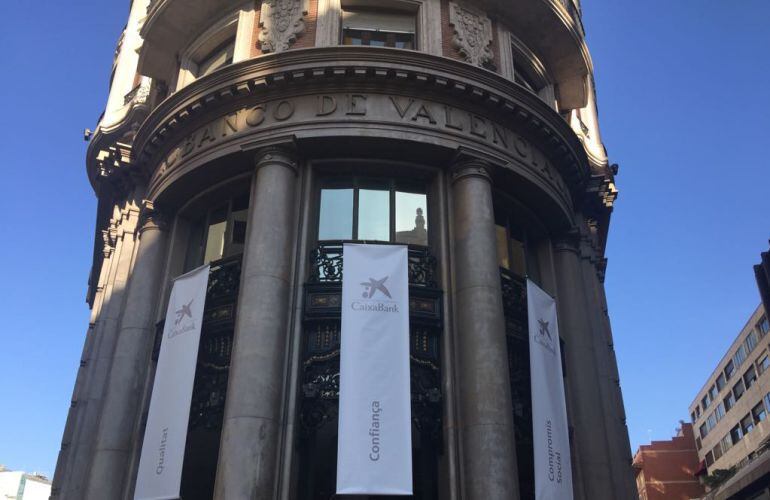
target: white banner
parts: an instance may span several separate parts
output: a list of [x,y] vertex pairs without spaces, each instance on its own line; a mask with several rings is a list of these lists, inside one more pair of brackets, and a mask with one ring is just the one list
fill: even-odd
[[134,500],[170,500],[179,498],[183,463],[192,393],[210,265],[206,265],[177,278],[174,282],[168,306],[141,455]]
[[556,306],[555,300],[531,281],[527,279],[527,286],[532,404],[535,480],[535,500],[568,500],[573,498],[569,441]]
[[411,495],[413,490],[412,476],[409,344],[408,259],[407,247],[390,245],[363,245],[345,244],[343,252],[344,265],[342,299],[340,380],[337,480],[337,494]]

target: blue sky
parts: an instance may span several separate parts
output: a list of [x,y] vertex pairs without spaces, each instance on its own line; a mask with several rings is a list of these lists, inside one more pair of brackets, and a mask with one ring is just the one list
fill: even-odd
[[[633,448],[648,440],[669,438],[694,396],[759,301],[751,267],[767,247],[770,230],[767,190],[770,172],[765,152],[770,124],[770,64],[766,63],[770,34],[765,25],[770,13],[767,0],[655,0],[644,2],[624,0],[583,0],[586,27],[596,70],[602,132],[612,161],[620,164],[619,194],[609,239],[607,291]],[[95,198],[85,178],[83,128],[92,128],[105,103],[113,50],[127,15],[128,1],[4,1],[0,18],[0,48],[4,56],[0,137],[3,178],[0,188],[0,258],[3,262],[0,313],[0,462],[16,469],[53,473],[88,319],[84,299],[93,241]]]

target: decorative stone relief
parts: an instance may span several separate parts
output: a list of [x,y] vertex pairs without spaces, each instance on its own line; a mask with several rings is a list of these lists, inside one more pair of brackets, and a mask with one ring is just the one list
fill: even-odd
[[477,66],[483,66],[492,62],[494,58],[491,48],[493,38],[491,20],[484,15],[470,10],[453,2],[449,2],[450,12],[449,16],[450,24],[454,29],[454,35],[451,44],[457,49],[467,62]]
[[262,52],[266,53],[273,52],[280,52],[288,49],[305,29],[305,17],[308,13],[308,0],[263,0],[260,18],[260,30],[259,39]]

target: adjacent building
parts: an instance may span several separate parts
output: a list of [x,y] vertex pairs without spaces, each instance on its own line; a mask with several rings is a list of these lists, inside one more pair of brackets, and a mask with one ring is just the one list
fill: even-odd
[[51,481],[41,474],[35,473],[30,474],[20,471],[11,471],[0,465],[0,498],[4,500],[48,500],[51,492]]
[[770,311],[770,250],[761,253],[760,259],[760,263],[754,266],[754,270],[759,292],[765,309],[766,311]]
[[87,148],[86,173],[98,199],[93,265],[87,297],[92,313],[54,479],[53,498],[98,500],[132,498],[166,304],[173,278],[208,262],[211,267],[182,477],[184,499],[329,499],[335,492],[342,242],[409,245],[410,316],[414,485],[416,498],[533,499],[534,477],[525,275],[556,297],[562,337],[575,495],[580,500],[622,500],[636,497],[624,410],[604,290],[605,246],[614,201],[616,166],[609,163],[599,129],[591,59],[586,46],[579,0],[249,0],[132,0],[127,24],[116,49],[107,104]]
[[[765,308],[761,303],[751,316],[690,406],[690,414],[696,434],[695,442],[703,468],[701,474],[713,475],[716,470],[741,469],[762,454],[770,436],[770,424],[767,417],[770,412],[770,361],[770,325]],[[763,461],[770,458],[770,453],[762,456]],[[770,485],[770,478],[765,478],[765,486]],[[732,498],[728,496],[717,496],[714,498]],[[741,474],[739,470],[735,478],[739,478]]]
[[692,424],[681,422],[681,426],[677,430],[676,436],[667,441],[653,441],[648,445],[641,445],[634,456],[633,466],[636,474],[636,482],[640,500],[687,500],[699,498],[706,492],[696,476],[700,466]]

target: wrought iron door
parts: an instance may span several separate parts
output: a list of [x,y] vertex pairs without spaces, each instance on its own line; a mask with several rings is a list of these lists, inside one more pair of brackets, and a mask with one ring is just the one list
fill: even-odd
[[[327,500],[335,497],[339,384],[340,322],[341,286],[343,268],[342,243],[322,245],[311,253],[311,276],[305,288],[304,334],[300,419],[301,424],[299,444],[300,451],[298,498],[304,500]],[[441,305],[441,292],[437,287],[435,276],[436,262],[426,247],[409,248],[411,396],[414,498],[429,500],[438,499],[438,459],[443,452],[442,427],[440,353],[440,339],[443,326],[443,315]]]
[[501,284],[505,322],[513,416],[521,500],[534,499],[534,460],[532,414],[532,405],[527,306],[526,283],[524,279],[501,267]]

